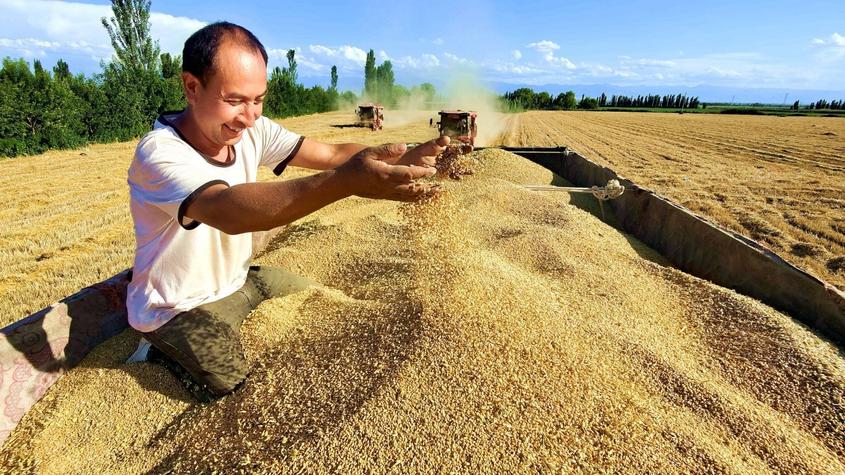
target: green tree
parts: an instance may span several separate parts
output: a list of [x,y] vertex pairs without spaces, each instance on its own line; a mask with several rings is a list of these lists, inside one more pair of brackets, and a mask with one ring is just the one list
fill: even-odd
[[395,77],[392,68],[392,64],[388,59],[376,68],[376,101],[390,106],[394,105],[392,94],[395,81]]
[[22,155],[30,152],[33,140],[31,116],[33,112],[32,95],[34,77],[27,63],[22,59],[14,60],[4,57],[3,66],[0,70],[0,154],[7,156],[13,156]]
[[295,57],[295,50],[293,49],[288,50],[286,55],[288,62],[288,67],[285,69],[288,80],[293,84],[296,84],[298,79],[297,64]]
[[161,70],[160,93],[162,100],[160,108],[163,111],[175,111],[183,109],[186,105],[186,101],[184,97],[181,76],[181,57],[177,55],[174,57],[167,53],[163,53],[160,57]]
[[98,105],[97,113],[101,120],[96,126],[96,138],[101,141],[126,140],[146,133],[157,115],[170,105],[166,99],[165,88],[162,84],[158,43],[152,40],[149,33],[150,29],[149,18],[150,0],[112,0],[112,11],[115,16],[110,19],[102,18],[102,24],[106,28],[115,51],[114,60],[105,66],[101,78],[106,103]]
[[563,101],[563,108],[569,110],[576,108],[576,97],[574,92],[570,90],[565,93]]
[[549,93],[545,91],[541,91],[540,93],[536,94],[535,99],[536,104],[536,108],[543,110],[547,110],[552,109],[553,105],[553,100]]
[[590,110],[598,108],[598,100],[594,98],[590,97],[586,97],[582,96],[582,98],[577,106],[579,109],[583,109]]
[[337,89],[338,78],[338,74],[336,65],[333,65],[331,69],[331,84],[330,89],[336,91]]
[[364,74],[364,95],[371,97],[375,96],[376,92],[376,75],[375,56],[374,51],[370,48],[366,58]]
[[151,39],[150,34],[149,12],[151,0],[112,0],[112,11],[114,15],[110,20],[104,17],[100,19],[108,33],[115,52],[117,69],[127,69],[133,72],[143,70],[149,71],[157,69],[157,62],[159,58],[159,49],[158,42]]
[[68,64],[61,59],[59,59],[53,69],[54,77],[56,80],[63,81],[68,80],[71,76]]
[[160,58],[161,70],[161,74],[163,79],[180,78],[181,76],[181,56],[172,56],[167,52],[161,54]]
[[424,83],[420,84],[419,88],[423,95],[424,100],[427,102],[433,102],[435,98],[436,94],[436,90],[434,85],[425,81]]

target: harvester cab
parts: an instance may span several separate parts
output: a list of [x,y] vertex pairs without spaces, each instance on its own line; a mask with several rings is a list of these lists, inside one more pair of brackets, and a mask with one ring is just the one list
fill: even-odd
[[448,136],[452,139],[474,146],[474,141],[477,134],[477,113],[474,111],[452,110],[442,110],[439,112],[440,120],[438,123],[440,136]]
[[376,104],[369,103],[367,104],[359,105],[356,111],[359,126],[369,127],[374,131],[378,130],[383,128],[384,113],[383,112],[383,106]]

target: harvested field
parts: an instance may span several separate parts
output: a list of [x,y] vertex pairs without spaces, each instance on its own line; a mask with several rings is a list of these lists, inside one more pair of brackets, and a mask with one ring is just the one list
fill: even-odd
[[765,244],[794,264],[845,290],[845,167],[845,119],[819,117],[731,116],[709,114],[548,112],[537,111],[520,114],[517,123],[500,139],[505,145],[567,146],[631,179],[726,227]]
[[123,364],[138,339],[129,331],[96,349],[83,363],[58,382],[24,419],[4,445],[0,460],[3,471],[140,473],[221,471],[276,472],[401,472],[628,471],[658,473],[705,471],[738,473],[787,472],[841,473],[845,468],[845,364],[840,352],[786,316],[758,302],[669,268],[658,255],[586,212],[561,201],[561,194],[525,191],[518,184],[551,183],[552,173],[507,153],[493,150],[476,152],[476,175],[446,185],[449,192],[439,201],[416,206],[351,198],[331,206],[290,227],[258,261],[295,270],[322,284],[302,293],[264,302],[245,323],[243,336],[254,371],[243,388],[212,405],[195,405],[164,369],[148,364]]

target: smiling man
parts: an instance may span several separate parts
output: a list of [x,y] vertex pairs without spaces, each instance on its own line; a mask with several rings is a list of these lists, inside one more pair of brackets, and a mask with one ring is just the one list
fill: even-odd
[[[335,201],[352,196],[405,201],[417,200],[439,194],[438,186],[414,181],[435,174],[434,157],[445,149],[449,138],[442,137],[409,150],[402,143],[369,148],[359,144],[325,144],[296,134],[262,116],[262,104],[267,92],[267,53],[259,41],[249,30],[223,21],[202,28],[186,41],[183,52],[183,85],[188,104],[184,111],[160,116],[149,133],[141,139],[128,172],[131,210],[136,237],[136,254],[127,302],[130,325],[144,334],[161,361],[181,377],[198,399],[207,400],[233,392],[249,372],[240,343],[240,323],[262,300],[302,290],[310,284],[308,280],[278,268],[250,266],[252,250],[251,233],[288,224]],[[288,164],[322,171],[311,176],[286,181],[256,182],[258,166],[266,166],[279,176]]]

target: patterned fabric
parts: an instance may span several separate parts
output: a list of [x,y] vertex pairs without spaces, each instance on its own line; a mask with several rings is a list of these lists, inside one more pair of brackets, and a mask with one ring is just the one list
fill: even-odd
[[124,330],[128,326],[125,303],[127,286],[130,276],[130,270],[126,270],[107,280],[86,288],[71,296],[1,330],[4,338],[0,343],[0,443],[5,440],[26,412],[64,372],[79,363],[90,350],[100,343]]

